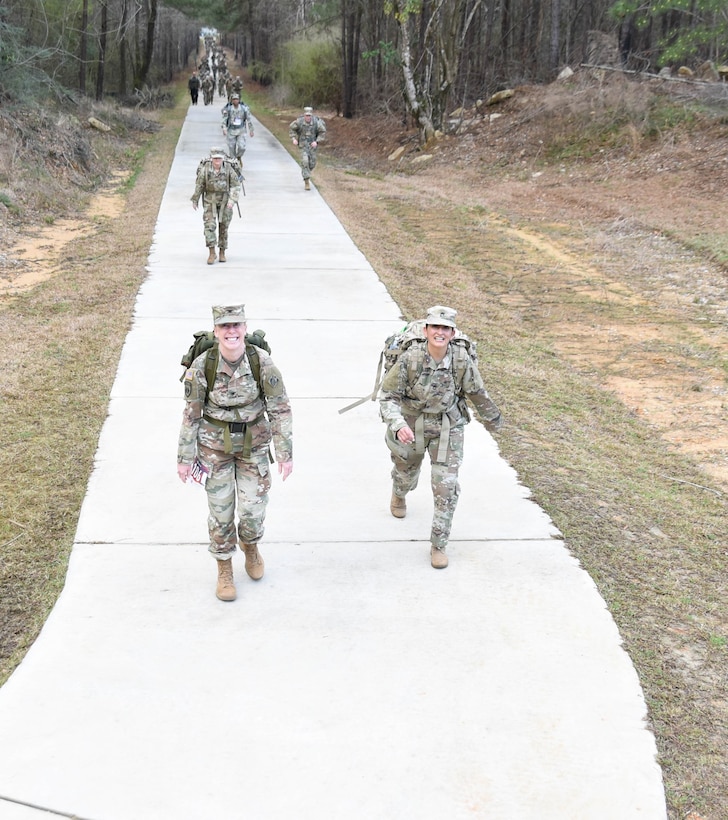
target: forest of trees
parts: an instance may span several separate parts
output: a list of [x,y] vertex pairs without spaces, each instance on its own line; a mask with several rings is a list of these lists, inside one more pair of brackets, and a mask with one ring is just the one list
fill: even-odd
[[728,32],[728,4],[720,0],[492,0],[186,0],[10,0],[0,7],[0,104],[21,100],[39,92],[78,93],[99,99],[110,94],[124,99],[142,86],[163,84],[199,57],[200,31],[212,28],[256,79],[281,86],[281,94],[305,95],[312,104],[332,106],[348,117],[363,111],[409,111],[426,135],[440,126],[451,108],[469,104],[509,85],[552,80],[561,68],[593,60],[593,31],[608,35],[618,65],[633,70],[656,72],[663,67],[725,61]]

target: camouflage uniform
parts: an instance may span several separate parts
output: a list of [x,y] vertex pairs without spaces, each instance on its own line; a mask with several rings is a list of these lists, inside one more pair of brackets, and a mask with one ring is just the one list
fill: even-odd
[[229,97],[230,92],[227,91],[227,88],[230,77],[229,73],[225,67],[222,67],[219,74],[218,79],[218,92],[220,96],[224,95]]
[[[196,458],[209,472],[206,485],[209,512],[208,525],[210,540],[209,550],[219,560],[228,558],[235,552],[237,539],[244,544],[257,544],[263,536],[265,516],[271,482],[269,453],[272,440],[277,463],[292,461],[292,417],[290,404],[280,372],[266,351],[256,348],[259,357],[262,394],[259,389],[246,355],[233,367],[220,356],[213,386],[206,398],[205,353],[195,359],[184,378],[186,403],[179,438],[177,462],[181,464],[192,464]],[[238,513],[237,534],[235,524],[236,500]]]
[[[391,452],[393,488],[394,495],[403,498],[417,486],[425,451],[429,454],[431,465],[431,483],[434,499],[434,512],[431,531],[431,545],[441,551],[447,544],[460,491],[458,473],[463,458],[464,426],[470,420],[464,396],[471,400],[482,422],[491,431],[498,429],[501,421],[500,411],[488,395],[476,362],[466,349],[451,341],[445,357],[438,363],[429,355],[426,341],[415,341],[406,348],[384,379],[380,404],[381,415],[387,426],[385,440]],[[415,434],[415,442],[402,444],[396,437],[397,432],[408,425]],[[441,442],[441,434],[448,436]]]
[[[224,160],[224,153],[219,149],[212,149],[211,158],[216,155],[222,157],[223,161],[219,172],[215,171],[210,160],[203,161],[198,169],[194,194],[191,199],[195,206],[202,195],[203,207],[203,219],[205,239],[208,248],[214,248],[216,244],[223,250],[227,249],[228,235],[228,227],[232,219],[233,209],[227,207],[228,203],[237,204],[241,189],[238,173],[231,163]],[[220,233],[217,240],[216,233]]]
[[[233,94],[232,102],[222,108],[222,130],[227,139],[228,151],[229,156],[242,160],[243,155],[246,149],[246,126],[250,136],[254,136],[252,117],[249,108],[241,102],[237,94]],[[237,98],[238,106],[233,104]]]
[[201,81],[201,86],[203,94],[203,101],[206,106],[212,104],[214,92],[214,83],[211,75],[208,70],[204,75]]
[[[298,146],[301,151],[301,160],[302,176],[304,180],[309,180],[316,165],[317,148],[310,146],[312,142],[321,142],[325,139],[326,131],[325,123],[321,118],[314,116],[311,108],[304,108],[305,113],[290,124],[289,129],[289,138],[297,140]],[[305,114],[310,114],[310,122],[306,121]]]

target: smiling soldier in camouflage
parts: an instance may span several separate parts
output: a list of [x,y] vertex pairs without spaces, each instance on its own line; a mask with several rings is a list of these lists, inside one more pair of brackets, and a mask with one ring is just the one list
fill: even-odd
[[[178,477],[185,483],[193,474],[193,467],[207,476],[205,487],[208,500],[209,550],[218,562],[217,598],[229,602],[236,598],[231,559],[238,542],[245,553],[245,570],[254,581],[263,577],[264,563],[257,546],[264,533],[265,516],[271,482],[269,455],[272,440],[279,472],[285,481],[292,471],[292,417],[290,404],[280,372],[266,351],[259,348],[249,349],[245,340],[246,328],[244,305],[213,307],[214,332],[219,348],[219,358],[209,390],[206,372],[207,351],[195,359],[184,377],[186,403],[179,438],[177,464]],[[251,356],[259,362],[258,378],[251,363]],[[239,521],[236,533],[235,520],[236,500]]]
[[385,439],[391,453],[393,486],[390,510],[395,517],[404,518],[406,514],[405,495],[416,487],[425,453],[429,453],[431,464],[431,481],[434,500],[434,511],[431,532],[431,563],[434,568],[445,568],[448,564],[446,548],[460,491],[458,473],[463,458],[464,426],[469,420],[465,397],[471,401],[483,423],[492,432],[501,425],[501,412],[488,395],[479,372],[474,350],[456,340],[455,309],[435,305],[427,311],[423,340],[410,344],[387,374],[383,383],[380,403],[381,415],[387,426]]

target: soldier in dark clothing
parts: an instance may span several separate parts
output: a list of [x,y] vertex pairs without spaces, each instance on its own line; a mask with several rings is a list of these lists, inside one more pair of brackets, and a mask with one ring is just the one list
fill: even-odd
[[200,86],[200,81],[196,71],[194,71],[188,81],[188,87],[191,98],[191,105],[197,105],[198,101],[198,97]]

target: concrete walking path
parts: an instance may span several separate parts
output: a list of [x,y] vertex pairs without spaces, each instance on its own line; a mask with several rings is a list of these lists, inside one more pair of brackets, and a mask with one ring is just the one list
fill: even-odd
[[[200,214],[189,205],[197,164],[219,137],[219,100],[212,107],[191,106],[177,147],[130,333],[124,348],[71,556],[66,585],[37,642],[0,692],[0,820],[39,820],[56,816],[95,820],[449,820],[510,817],[520,820],[657,820],[666,816],[662,781],[639,681],[603,601],[543,511],[531,500],[483,427],[473,422],[467,429],[461,494],[445,571],[430,568],[428,539],[432,505],[427,463],[420,486],[409,498],[406,520],[389,515],[390,465],[376,406],[371,401],[342,416],[336,411],[370,389],[382,340],[404,324],[398,307],[316,190],[305,191],[296,162],[260,124],[245,156],[246,195],[232,225],[227,264],[207,266]],[[294,474],[283,484],[275,473],[264,542],[265,578],[256,584],[245,576],[241,552],[234,561],[239,600],[226,604],[215,600],[215,564],[207,553],[205,491],[179,483],[175,471],[176,444],[183,404],[178,363],[194,331],[211,327],[211,304],[246,303],[249,328],[264,327],[292,399],[294,415]]]

